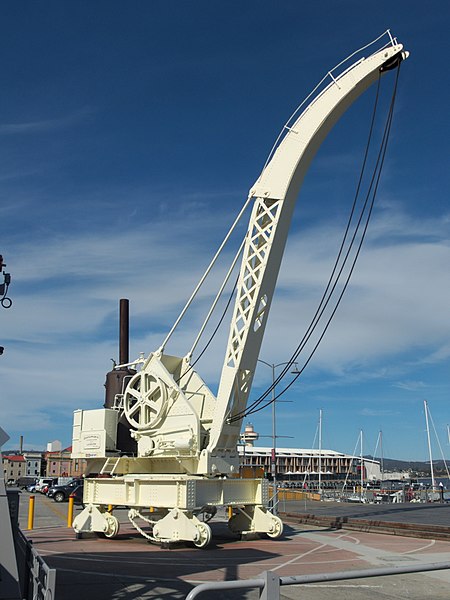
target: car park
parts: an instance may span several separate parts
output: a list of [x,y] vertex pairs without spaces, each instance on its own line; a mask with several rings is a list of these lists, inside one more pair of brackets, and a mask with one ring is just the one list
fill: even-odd
[[47,496],[54,499],[55,502],[62,502],[68,499],[71,493],[81,484],[83,480],[79,479],[74,479],[67,484],[61,485],[55,485],[50,487],[47,493]]

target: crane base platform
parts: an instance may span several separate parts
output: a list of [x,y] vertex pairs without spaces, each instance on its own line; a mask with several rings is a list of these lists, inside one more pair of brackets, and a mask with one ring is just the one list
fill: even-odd
[[107,537],[115,537],[119,531],[119,523],[110,509],[115,506],[125,506],[129,508],[128,517],[139,533],[153,542],[164,543],[188,541],[199,547],[205,547],[211,540],[211,530],[207,522],[215,513],[218,507],[229,507],[228,527],[236,534],[264,533],[273,538],[281,537],[283,526],[281,520],[267,509],[268,499],[268,481],[263,479],[209,478],[186,475],[136,475],[128,474],[122,477],[98,478],[86,478],[84,485],[84,510],[74,519],[73,527],[76,533],[91,532],[103,533]]

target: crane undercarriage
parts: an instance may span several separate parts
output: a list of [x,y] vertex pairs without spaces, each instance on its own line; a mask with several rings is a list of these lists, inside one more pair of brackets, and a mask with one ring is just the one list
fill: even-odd
[[108,509],[109,505],[129,507],[128,518],[139,533],[151,541],[161,543],[188,541],[199,547],[205,547],[211,540],[211,529],[207,523],[216,513],[218,507],[231,507],[232,514],[228,521],[228,526],[233,533],[244,535],[252,533],[264,533],[273,539],[282,536],[283,524],[279,517],[267,510],[268,499],[268,482],[264,479],[210,478],[185,475],[153,475],[129,474],[124,476],[114,477],[86,478],[84,485],[84,509],[74,520],[73,527],[76,532],[99,532],[111,538],[118,534],[119,524],[117,519]]

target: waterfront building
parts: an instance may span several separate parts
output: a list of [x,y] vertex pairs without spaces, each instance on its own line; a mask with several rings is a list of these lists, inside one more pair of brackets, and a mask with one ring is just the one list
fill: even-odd
[[[277,448],[275,453],[277,481],[318,481],[320,472],[320,478],[323,482],[330,481],[343,481],[347,478],[353,481],[361,478],[361,458],[332,450]],[[247,468],[258,469],[266,475],[271,474],[271,466],[272,448],[250,446],[244,444],[238,447],[242,466]],[[363,458],[363,479],[368,482],[381,479],[381,471],[379,461]]]
[[5,482],[14,482],[21,477],[26,476],[26,461],[23,455],[15,454],[11,454],[7,455],[3,455],[2,460],[3,471],[4,477]]

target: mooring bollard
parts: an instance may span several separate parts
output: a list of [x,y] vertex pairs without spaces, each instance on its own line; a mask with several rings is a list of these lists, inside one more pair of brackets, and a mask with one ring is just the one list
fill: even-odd
[[233,515],[233,510],[232,506],[228,506],[228,519],[231,519]]
[[34,495],[30,495],[29,500],[28,521],[27,528],[28,530],[32,530],[34,525],[34,515],[35,497]]
[[72,527],[73,520],[74,504],[74,497],[69,495],[68,504],[67,527],[68,526],[69,528]]

